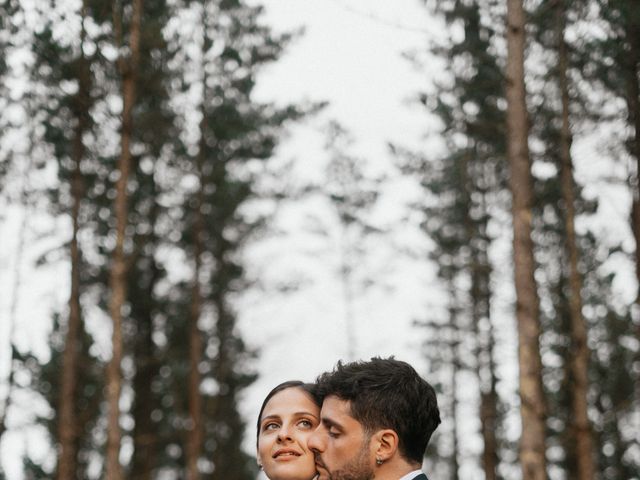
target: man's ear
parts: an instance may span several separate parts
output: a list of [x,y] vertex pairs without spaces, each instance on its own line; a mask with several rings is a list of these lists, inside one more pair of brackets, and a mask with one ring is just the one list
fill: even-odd
[[391,429],[384,429],[376,432],[373,437],[373,451],[375,455],[376,461],[379,461],[379,465],[393,458],[398,450],[399,446],[399,438],[397,433]]

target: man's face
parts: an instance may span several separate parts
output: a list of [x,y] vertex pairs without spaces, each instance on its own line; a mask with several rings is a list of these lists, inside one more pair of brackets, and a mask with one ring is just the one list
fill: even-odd
[[350,402],[338,398],[334,396],[329,396],[324,399],[321,411],[321,423],[308,439],[308,445],[315,455],[316,467],[319,473],[318,480],[373,480],[373,457],[370,447],[370,436],[366,434],[361,424],[350,415]]

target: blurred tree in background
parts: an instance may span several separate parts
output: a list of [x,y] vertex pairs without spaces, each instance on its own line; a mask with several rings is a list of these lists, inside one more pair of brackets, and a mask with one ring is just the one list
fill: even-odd
[[[31,368],[32,385],[58,413],[51,419],[42,418],[58,451],[55,478],[154,478],[168,472],[189,478],[254,478],[257,467],[241,446],[245,428],[238,409],[238,394],[255,379],[248,361],[253,358],[236,329],[232,297],[244,288],[243,269],[237,258],[242,245],[263,223],[260,217],[247,218],[241,208],[257,194],[252,186],[264,160],[271,156],[285,122],[301,117],[307,109],[291,106],[279,108],[251,100],[259,67],[277,59],[290,35],[273,36],[259,21],[261,9],[236,1],[166,2],[156,0],[104,3],[87,0],[78,5],[50,3],[28,12],[38,20],[34,25],[20,24],[28,13],[5,1],[2,14],[4,31],[23,27],[24,43],[3,34],[7,47],[31,52],[27,64],[30,89],[39,94],[25,104],[39,134],[31,137],[46,154],[42,161],[59,173],[47,204],[50,215],[67,217],[73,229],[70,242],[55,248],[52,257],[67,258],[71,266],[68,308],[57,314],[51,342],[52,357],[46,365],[15,357],[10,370]],[[101,358],[85,328],[84,317],[98,309],[113,319],[110,361]],[[27,461],[25,468],[33,478],[52,478],[51,466]],[[185,260],[177,279],[169,277],[167,263],[179,257]],[[9,154],[1,165],[17,173],[24,167]],[[127,461],[121,466],[121,445],[127,445]],[[179,18],[186,22],[175,28],[169,20]],[[9,390],[2,413],[14,395]]]
[[[255,460],[244,450],[247,423],[238,407],[244,390],[255,381],[259,352],[244,340],[239,325],[238,298],[251,287],[244,255],[248,243],[261,241],[270,219],[258,205],[270,161],[288,126],[314,112],[318,105],[277,105],[254,100],[258,72],[281,57],[293,34],[274,34],[261,18],[263,8],[245,0],[5,1],[0,1],[0,222],[18,212],[8,318],[8,370],[0,397],[0,441],[9,437],[11,409],[29,399],[31,411],[23,420],[50,448],[39,458],[23,458],[26,479],[256,479]],[[575,173],[575,141],[597,133],[608,136],[606,161],[623,167],[623,188],[631,200],[629,232],[640,244],[640,10],[632,0],[427,0],[424,7],[446,26],[447,36],[423,54],[445,65],[434,87],[419,94],[419,101],[438,121],[437,137],[443,148],[437,153],[392,146],[400,175],[417,185],[420,197],[396,217],[417,216],[425,250],[412,261],[434,266],[443,310],[431,310],[416,322],[445,419],[426,457],[431,474],[444,478],[608,480],[640,478],[640,337],[639,296],[627,305],[611,287],[618,273],[610,264],[619,257],[633,265],[640,285],[640,249],[609,241],[589,228],[600,208]],[[278,201],[322,196],[322,209],[307,216],[316,236],[335,247],[338,267],[329,274],[343,295],[348,357],[357,357],[359,315],[355,308],[370,301],[362,293],[392,269],[371,272],[372,244],[386,242],[389,233],[374,217],[389,185],[366,168],[373,162],[351,154],[347,129],[333,122],[325,133],[326,164],[320,181],[297,194],[283,177],[270,187]],[[51,321],[47,359],[20,348],[15,332],[23,260],[27,255],[39,270],[65,265],[65,306],[46,312]],[[515,287],[508,312],[516,318],[520,384],[516,389],[507,377],[510,344],[495,299],[504,298],[504,277]],[[330,248],[313,250],[317,238],[304,246],[324,263]],[[27,223],[43,225],[32,232]]]

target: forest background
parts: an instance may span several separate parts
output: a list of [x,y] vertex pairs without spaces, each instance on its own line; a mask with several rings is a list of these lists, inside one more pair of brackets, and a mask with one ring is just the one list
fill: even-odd
[[640,157],[640,14],[630,0],[442,1],[342,1],[134,0],[130,2],[5,0],[0,3],[0,226],[1,230],[0,367],[0,478],[171,478],[252,479],[258,476],[253,450],[253,421],[263,395],[280,380],[310,379],[339,360],[393,354],[414,364],[438,389],[443,422],[426,455],[425,468],[435,478],[640,479],[640,314],[638,309],[640,214],[638,168]]

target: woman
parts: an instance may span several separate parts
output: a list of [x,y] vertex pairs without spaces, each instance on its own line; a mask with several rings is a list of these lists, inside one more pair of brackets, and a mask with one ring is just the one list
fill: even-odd
[[316,476],[316,472],[314,456],[307,446],[307,439],[319,424],[321,402],[315,393],[313,385],[297,381],[289,381],[276,386],[266,397],[260,410],[257,425],[257,448],[259,465],[270,480],[311,480]]

